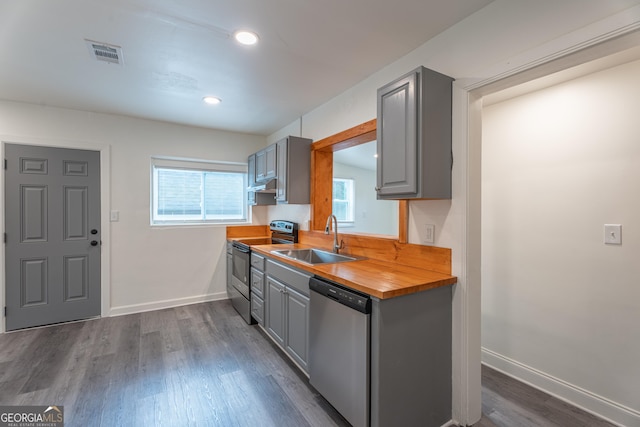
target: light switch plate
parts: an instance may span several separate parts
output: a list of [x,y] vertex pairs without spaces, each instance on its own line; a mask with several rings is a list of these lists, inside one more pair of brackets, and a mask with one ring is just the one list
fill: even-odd
[[113,222],[118,222],[119,220],[119,211],[115,210],[112,210],[110,213],[110,221]]
[[621,224],[604,224],[604,243],[612,245],[621,245]]
[[435,240],[435,225],[433,224],[426,224],[425,229],[425,243],[427,243],[434,244]]

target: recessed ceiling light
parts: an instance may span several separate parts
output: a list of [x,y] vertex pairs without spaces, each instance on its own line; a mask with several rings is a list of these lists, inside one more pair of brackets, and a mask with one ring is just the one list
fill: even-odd
[[234,33],[234,38],[240,43],[244,45],[253,45],[257,43],[259,39],[256,33],[244,30],[239,30]]
[[221,99],[217,97],[211,96],[205,96],[203,99],[203,101],[207,104],[212,105],[216,105],[221,103]]

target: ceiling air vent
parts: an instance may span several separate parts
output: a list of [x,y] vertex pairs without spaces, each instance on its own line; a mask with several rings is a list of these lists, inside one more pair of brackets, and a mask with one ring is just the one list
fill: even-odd
[[85,39],[86,44],[90,51],[92,56],[98,61],[121,65],[123,64],[123,60],[122,49],[120,46],[113,45],[106,43],[98,42]]

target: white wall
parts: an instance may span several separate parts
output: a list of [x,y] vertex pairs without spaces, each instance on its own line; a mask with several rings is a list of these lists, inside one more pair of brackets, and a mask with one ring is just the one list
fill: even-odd
[[[637,121],[640,108],[640,61],[631,63],[483,108],[482,241],[482,342],[485,361],[594,410],[611,401],[610,412],[625,406],[636,413],[624,424],[640,426],[640,262],[640,128]],[[623,245],[603,245],[603,226],[606,222],[623,225]],[[596,395],[605,401],[592,402]],[[550,379],[561,383],[548,386]]]
[[271,221],[276,220],[288,220],[300,223],[299,224],[300,230],[309,230],[310,212],[310,205],[296,205],[280,204],[254,208],[254,213],[259,212],[259,216],[255,216],[256,222],[259,217],[262,224],[267,224]]
[[354,179],[355,193],[354,203],[355,207],[354,217],[354,222],[352,226],[340,225],[339,230],[346,233],[357,232],[366,232],[376,234],[382,234],[398,236],[398,205],[396,201],[381,200],[377,200],[374,184],[376,181],[376,175],[375,171],[356,167],[342,163],[334,162],[333,176],[337,178]]
[[606,2],[595,0],[544,0],[535,2],[523,0],[496,0],[483,9],[381,70],[372,70],[372,75],[324,104],[305,114],[299,120],[269,136],[268,141],[273,142],[288,132],[300,128],[303,136],[318,140],[376,117],[376,89],[416,67],[422,65],[454,77],[453,130],[453,199],[444,201],[419,201],[410,203],[409,238],[410,243],[420,243],[421,224],[436,224],[436,245],[451,248],[453,273],[459,278],[454,288],[453,321],[453,419],[462,424],[472,424],[480,418],[480,329],[479,218],[479,171],[480,153],[474,142],[480,139],[477,101],[470,102],[470,90],[596,43],[637,28],[640,22],[640,8],[637,0]]
[[[103,197],[110,205],[102,208],[120,211],[120,222],[106,223],[110,230],[102,230],[105,242],[110,243],[102,248],[107,251],[111,261],[109,286],[110,301],[107,306],[113,315],[176,304],[226,297],[225,226],[163,227],[151,227],[149,223],[150,201],[150,159],[152,155],[174,156],[214,160],[246,162],[247,155],[265,146],[266,139],[262,136],[224,132],[131,118],[0,101],[0,141],[104,150],[110,157],[110,169],[101,171],[109,176],[110,193]],[[0,212],[0,223],[4,224],[4,208]],[[0,191],[4,200],[2,184]]]

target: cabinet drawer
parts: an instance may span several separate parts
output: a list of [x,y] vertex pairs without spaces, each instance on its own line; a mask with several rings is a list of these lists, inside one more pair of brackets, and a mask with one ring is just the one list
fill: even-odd
[[309,280],[312,276],[311,275],[281,264],[275,262],[267,258],[267,263],[266,267],[268,275],[278,279],[279,281],[296,290],[306,296],[309,296]]
[[264,326],[264,301],[255,294],[252,294],[251,299],[251,314],[254,319],[260,324]]
[[261,271],[265,271],[265,258],[262,256],[252,252],[251,254],[251,258],[250,262],[252,267],[256,268]]
[[260,271],[255,268],[251,268],[251,293],[256,294],[259,298],[264,298],[264,272]]

